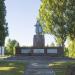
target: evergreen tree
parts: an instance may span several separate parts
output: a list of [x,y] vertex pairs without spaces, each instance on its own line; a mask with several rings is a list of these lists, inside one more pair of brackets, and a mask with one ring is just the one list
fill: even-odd
[[8,34],[8,23],[6,23],[6,18],[5,20],[6,14],[6,9],[5,2],[4,1],[6,0],[0,0],[0,45],[4,45],[5,39],[5,38]]

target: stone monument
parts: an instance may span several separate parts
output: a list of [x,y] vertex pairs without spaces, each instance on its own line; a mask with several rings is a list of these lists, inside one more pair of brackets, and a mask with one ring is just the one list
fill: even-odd
[[35,31],[36,29],[36,34],[34,35],[33,42],[33,47],[39,48],[43,48],[45,45],[44,35],[42,34],[42,30],[43,31],[41,26],[38,20],[35,26],[36,27]]
[[49,55],[54,57],[55,56],[61,56],[65,53],[63,53],[63,48],[61,47],[46,47],[45,44],[45,38],[44,37],[42,28],[39,21],[37,21],[35,27],[36,34],[33,36],[33,46],[31,47],[17,47],[16,49],[16,53],[15,51],[16,55],[29,55],[27,56],[32,55]]

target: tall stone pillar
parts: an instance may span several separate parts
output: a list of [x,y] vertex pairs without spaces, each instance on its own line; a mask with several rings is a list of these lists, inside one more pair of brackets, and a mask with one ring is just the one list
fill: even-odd
[[45,44],[44,35],[34,35],[33,42],[33,46],[38,48],[42,48],[46,45],[43,44]]

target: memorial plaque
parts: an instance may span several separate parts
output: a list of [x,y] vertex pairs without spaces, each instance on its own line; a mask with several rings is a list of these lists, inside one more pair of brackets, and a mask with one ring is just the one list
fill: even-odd
[[21,53],[31,53],[31,49],[21,49]]
[[47,49],[47,53],[56,53],[57,55],[57,49]]
[[33,49],[33,53],[44,53],[44,49]]

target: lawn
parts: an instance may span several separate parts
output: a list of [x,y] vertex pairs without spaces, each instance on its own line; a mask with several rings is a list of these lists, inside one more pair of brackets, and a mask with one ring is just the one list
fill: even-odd
[[25,62],[17,61],[14,62],[10,61],[12,62],[6,61],[0,61],[0,75],[23,75],[25,70],[26,64]]
[[54,62],[49,64],[50,67],[54,70],[56,75],[67,75],[68,71],[69,73],[70,67],[75,65],[75,61],[66,61],[68,62],[63,61],[59,62],[61,61],[57,62]]

